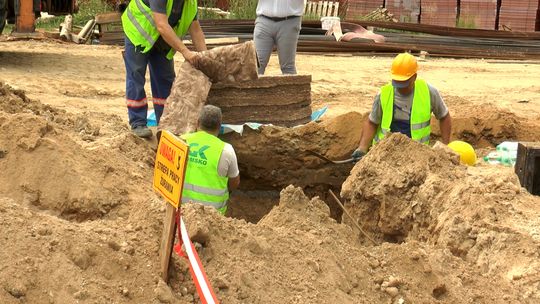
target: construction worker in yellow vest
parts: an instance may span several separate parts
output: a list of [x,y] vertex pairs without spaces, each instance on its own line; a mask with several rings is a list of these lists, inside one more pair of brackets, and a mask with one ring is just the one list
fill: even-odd
[[236,155],[233,147],[229,144],[224,142],[217,137],[221,128],[222,115],[221,111],[218,107],[211,105],[205,105],[200,113],[198,121],[198,131],[181,136],[189,146],[189,157],[186,172],[182,197],[182,203],[193,202],[216,208],[218,212],[224,215],[227,209],[227,203],[229,196],[229,191],[236,189],[240,182],[239,172]]
[[124,59],[126,70],[126,103],[128,110],[129,123],[134,134],[140,137],[147,138],[153,135],[151,131],[147,126],[147,113],[148,107],[145,86],[147,66],[149,69],[153,104],[157,122],[158,123],[163,112],[166,98],[169,96],[175,76],[173,57],[176,51],[180,52],[186,61],[197,67],[200,60],[199,53],[191,51],[183,44],[182,37],[189,33],[197,51],[206,50],[205,37],[197,18],[197,0],[131,0],[122,15],[122,24],[125,35],[125,42]]
[[447,107],[437,89],[417,77],[418,64],[416,58],[408,53],[403,53],[396,56],[392,64],[391,72],[392,82],[382,87],[379,94],[375,98],[371,112],[364,124],[359,147],[352,153],[352,158],[358,161],[366,154],[370,146],[380,141],[390,132],[398,132],[406,135],[416,141],[425,144],[429,144],[431,131],[430,123],[432,113],[440,121],[441,139],[443,143],[448,144],[451,132],[451,118]]

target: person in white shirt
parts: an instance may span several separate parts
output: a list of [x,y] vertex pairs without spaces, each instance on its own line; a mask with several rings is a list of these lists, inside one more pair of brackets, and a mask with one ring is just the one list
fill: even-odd
[[259,65],[258,74],[263,75],[274,47],[277,46],[278,57],[281,70],[283,74],[296,74],[295,55],[296,57],[297,44],[301,27],[304,0],[259,0],[256,11],[257,17],[255,21],[254,39]]

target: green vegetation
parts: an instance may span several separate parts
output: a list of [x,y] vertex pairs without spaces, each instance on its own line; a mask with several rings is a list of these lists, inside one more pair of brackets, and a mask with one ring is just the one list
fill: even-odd
[[256,19],[256,9],[258,1],[256,0],[230,0],[229,5],[229,10],[231,13],[231,19]]
[[5,34],[7,34],[11,33],[14,27],[14,25],[10,24],[8,24],[6,23],[2,33]]
[[[73,26],[84,26],[88,20],[94,19],[95,15],[107,12],[111,12],[115,9],[109,5],[101,0],[78,0],[79,7],[79,11],[73,15]],[[42,28],[50,30],[59,28],[60,24],[65,20],[65,16],[55,16],[54,18],[46,19],[38,19],[36,24],[36,28]]]
[[306,14],[308,13],[304,14],[302,18],[303,20],[312,21],[316,21],[320,20],[321,17],[317,16],[319,15],[313,14]]
[[[198,20],[202,20],[223,19],[220,15],[214,12],[201,9],[199,9],[198,12]],[[215,7],[216,1],[214,0],[199,0],[198,2],[198,6],[201,7],[211,8]]]
[[58,29],[60,25],[64,20],[64,16],[54,16],[56,17],[44,19],[40,18],[39,18],[36,23],[36,28],[42,28],[48,30]]
[[456,27],[461,28],[472,29],[476,29],[476,25],[474,17],[470,17],[464,16],[466,17],[460,17],[456,22]]

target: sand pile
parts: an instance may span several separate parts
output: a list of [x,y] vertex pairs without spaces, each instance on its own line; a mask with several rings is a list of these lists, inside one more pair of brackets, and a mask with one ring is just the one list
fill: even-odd
[[540,199],[529,194],[522,188],[511,169],[487,166],[472,168],[459,165],[455,157],[441,149],[435,149],[415,143],[403,136],[395,134],[377,146],[352,170],[351,175],[344,184],[341,193],[351,211],[363,227],[381,240],[400,242],[420,241],[448,251],[484,274],[510,282],[519,290],[524,299],[533,302],[540,300],[539,283],[540,217]]
[[[0,112],[0,149],[2,153],[0,160],[0,193],[34,207],[49,211],[63,218],[81,221],[100,218],[127,202],[130,193],[140,187],[136,184],[144,179],[148,180],[152,161],[152,150],[145,146],[136,144],[137,139],[127,134],[116,139],[114,145],[105,147],[94,143],[92,148],[85,147],[79,142],[90,139],[99,143],[100,129],[89,123],[88,117],[71,115],[50,107],[28,100],[21,92],[12,92],[3,85],[0,97],[0,108],[7,109]],[[137,154],[139,159],[133,159],[132,154]]]
[[[256,225],[237,220],[223,218],[210,209],[195,205],[185,208],[184,213],[192,240],[202,243],[201,257],[219,298],[225,303],[399,303],[401,298],[407,303],[432,303],[438,300],[442,303],[464,303],[470,300],[493,303],[507,303],[511,296],[502,296],[511,287],[491,278],[485,278],[471,269],[460,259],[441,249],[433,249],[429,245],[416,242],[398,245],[388,243],[374,247],[360,245],[356,232],[345,225],[337,223],[329,217],[329,210],[326,204],[317,198],[309,200],[299,188],[289,186],[281,192],[280,203]],[[176,261],[177,267],[183,269],[178,286],[173,282],[174,294],[182,294],[182,280],[189,280],[187,268],[182,261]]]
[[[332,219],[329,207],[318,198],[308,199],[299,188],[289,187],[282,191],[280,202],[257,224],[220,216],[214,210],[190,204],[184,210],[185,220],[193,240],[201,244],[199,250],[203,264],[220,300],[224,303],[451,303],[475,302],[482,303],[535,302],[537,284],[534,260],[536,219],[532,216],[534,200],[506,178],[490,180],[488,175],[475,181],[493,192],[470,192],[468,200],[485,198],[493,208],[478,206],[473,213],[457,200],[466,189],[458,180],[481,175],[454,164],[446,154],[417,146],[433,162],[424,167],[399,156],[384,156],[381,151],[392,151],[392,144],[404,151],[408,141],[389,142],[380,145],[354,169],[348,182],[350,206],[369,232],[379,239],[407,240],[400,244],[386,243],[376,246],[369,245],[351,228]],[[92,113],[71,114],[28,100],[23,94],[1,85],[0,96],[0,226],[0,303],[198,303],[197,296],[185,260],[174,255],[169,288],[159,280],[158,250],[165,204],[151,190],[153,150],[150,143],[136,138],[115,116],[95,117]],[[291,179],[308,186],[304,179],[328,183],[345,177],[347,168],[338,168],[299,152],[309,148],[335,159],[346,158],[356,144],[358,128],[351,127],[351,122],[362,122],[358,114],[348,114],[339,119],[292,129],[264,128],[258,135],[250,134],[236,142],[239,157],[255,157],[248,161],[262,165],[244,168],[251,179],[280,186]],[[384,199],[397,201],[407,199],[417,202],[414,216],[405,208],[392,207],[386,202],[386,213],[373,213]],[[390,192],[384,197],[377,175],[386,171]],[[272,162],[279,171],[274,180],[262,174]],[[405,169],[387,172],[392,160],[402,163]],[[365,169],[370,159],[379,166]],[[413,218],[411,226],[400,216]],[[362,209],[365,202],[372,202],[373,207]],[[357,177],[364,170],[370,179]],[[433,195],[447,193],[448,199]],[[411,165],[420,166],[421,170],[413,170]],[[442,181],[445,176],[454,186]],[[510,207],[508,200],[519,201]],[[375,162],[376,156],[387,159]],[[369,222],[368,215],[378,220]]]
[[0,303],[72,303],[149,302],[155,297],[152,291],[157,284],[157,244],[160,238],[163,203],[152,193],[150,185],[153,153],[150,147],[130,134],[124,126],[116,123],[116,119],[105,118],[110,122],[93,125],[92,115],[72,115],[27,99],[24,94],[0,84],[0,190],[0,225],[2,232],[0,245]]
[[[466,141],[476,148],[494,147],[504,141],[511,140],[518,141],[536,141],[540,140],[540,131],[537,126],[537,120],[519,116],[506,109],[497,106],[491,103],[475,104],[463,98],[452,96],[445,97],[452,117],[452,138]],[[434,117],[432,120],[432,131],[435,139],[439,139],[440,132],[438,123]]]

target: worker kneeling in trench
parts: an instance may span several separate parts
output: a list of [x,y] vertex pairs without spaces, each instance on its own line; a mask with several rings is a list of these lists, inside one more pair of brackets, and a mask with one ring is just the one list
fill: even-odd
[[393,61],[391,70],[392,82],[382,87],[380,93],[376,96],[371,113],[364,124],[360,145],[352,154],[352,158],[356,161],[360,160],[367,152],[370,146],[380,141],[390,132],[399,132],[420,143],[429,144],[431,129],[431,112],[439,119],[442,143],[449,144],[451,129],[451,118],[447,107],[437,89],[428,84],[423,80],[417,78],[418,63],[415,57],[408,53],[403,53],[396,56]]
[[237,158],[232,145],[224,142],[217,137],[221,128],[222,114],[220,108],[212,105],[205,105],[199,115],[198,122],[198,131],[193,133],[184,134],[181,138],[185,140],[189,146],[189,153],[182,197],[182,203],[191,202],[198,203],[216,208],[218,212],[224,215],[227,209],[227,202],[229,198],[229,191],[236,189],[239,186],[240,180]]

